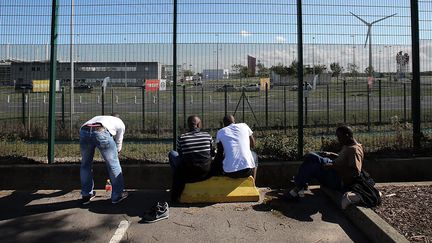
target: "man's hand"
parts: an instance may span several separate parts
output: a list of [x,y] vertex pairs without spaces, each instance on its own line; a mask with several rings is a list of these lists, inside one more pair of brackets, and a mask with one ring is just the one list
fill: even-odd
[[331,159],[334,159],[338,157],[338,154],[336,153],[324,151],[320,151],[319,153],[318,151],[318,155],[322,156],[323,157],[327,157]]

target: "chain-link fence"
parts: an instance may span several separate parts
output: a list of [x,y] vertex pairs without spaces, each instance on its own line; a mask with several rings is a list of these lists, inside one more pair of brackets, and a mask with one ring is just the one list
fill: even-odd
[[[119,112],[127,127],[126,141],[131,149],[129,156],[136,158],[151,158],[142,151],[145,143],[162,144],[162,155],[169,150],[172,136],[185,130],[187,115],[196,114],[202,118],[204,128],[214,134],[221,126],[221,119],[226,114],[235,114],[237,121],[248,123],[256,132],[262,153],[273,153],[266,150],[268,143],[274,136],[278,145],[297,153],[299,104],[302,108],[305,151],[329,148],[335,128],[341,123],[353,126],[359,139],[370,152],[386,150],[411,150],[413,146],[413,120],[412,99],[420,99],[421,108],[420,119],[423,147],[430,146],[432,113],[432,2],[419,0],[420,97],[413,96],[411,13],[410,1],[382,3],[332,0],[324,2],[314,1],[251,0],[231,1],[219,0],[141,1],[137,0],[111,1],[58,0],[57,40],[56,145],[56,157],[80,156],[76,145],[80,125],[93,116]],[[50,78],[50,49],[52,1],[25,2],[16,0],[5,0],[0,3],[0,95],[2,154],[44,158],[46,151],[48,130],[49,94],[46,89]],[[299,45],[298,11],[297,2],[302,2],[302,46]],[[299,85],[298,63],[300,57],[303,64],[303,84]],[[177,119],[177,129],[173,129],[174,114]],[[299,102],[299,89],[304,99]],[[284,140],[288,145],[278,143]]]

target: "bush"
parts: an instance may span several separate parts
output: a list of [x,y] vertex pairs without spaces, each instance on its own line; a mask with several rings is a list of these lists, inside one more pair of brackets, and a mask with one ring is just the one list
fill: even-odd
[[285,135],[269,135],[261,138],[257,141],[256,151],[262,159],[283,160],[295,160],[297,157],[297,145],[298,141],[296,137],[289,137]]

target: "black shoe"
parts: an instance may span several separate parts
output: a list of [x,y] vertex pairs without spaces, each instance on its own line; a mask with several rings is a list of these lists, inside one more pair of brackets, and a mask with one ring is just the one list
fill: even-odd
[[82,196],[82,197],[81,201],[82,205],[88,205],[91,201],[92,200],[96,197],[96,193],[97,192],[93,191],[93,194],[86,196]]
[[299,200],[299,196],[298,192],[297,192],[293,189],[289,191],[286,191],[281,197],[282,200],[286,202],[292,202],[297,201]]
[[117,199],[112,201],[112,204],[117,204],[124,200],[125,199],[129,196],[128,192],[122,192],[121,196]]
[[168,203],[166,202],[162,203],[158,202],[152,209],[151,211],[143,215],[142,222],[147,223],[153,223],[164,219],[168,219],[169,215],[169,210]]

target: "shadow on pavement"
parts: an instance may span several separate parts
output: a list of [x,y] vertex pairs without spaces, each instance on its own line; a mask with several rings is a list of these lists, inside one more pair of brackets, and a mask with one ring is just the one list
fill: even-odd
[[283,194],[284,190],[273,190],[266,193],[262,203],[253,206],[253,209],[257,211],[272,211],[277,212],[286,217],[305,222],[312,222],[313,218],[312,216],[319,213],[322,221],[338,224],[347,234],[349,236],[355,235],[350,222],[345,218],[341,210],[334,203],[330,201],[320,189],[316,188],[310,190],[312,194],[305,194],[305,196],[297,201],[290,202],[286,202],[278,198]]
[[58,191],[47,194],[38,193],[37,191],[15,191],[8,195],[4,197],[0,198],[0,220],[5,220],[18,217],[48,212],[56,211],[64,209],[76,207],[77,205],[77,200],[65,202],[33,205],[29,205],[33,201],[46,198],[54,198],[68,194],[71,191],[66,191]]

